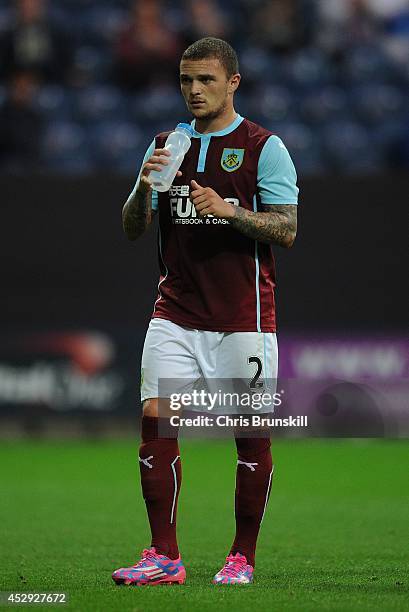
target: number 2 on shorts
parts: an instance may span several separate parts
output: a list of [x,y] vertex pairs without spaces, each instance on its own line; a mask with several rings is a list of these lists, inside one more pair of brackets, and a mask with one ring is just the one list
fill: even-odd
[[253,356],[248,358],[248,363],[256,363],[257,365],[257,370],[254,376],[249,385],[250,388],[253,389],[258,388],[263,386],[263,382],[259,380],[260,376],[262,372],[262,363],[260,358],[255,356]]

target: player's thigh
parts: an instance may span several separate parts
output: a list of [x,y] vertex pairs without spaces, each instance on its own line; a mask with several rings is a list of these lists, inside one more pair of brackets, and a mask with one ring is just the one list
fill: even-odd
[[206,363],[202,367],[208,388],[214,393],[221,393],[221,403],[217,409],[223,412],[235,414],[249,414],[274,411],[274,394],[276,390],[276,383],[278,363],[277,343],[275,334],[252,332],[234,332],[224,334],[216,349],[216,367],[209,368],[206,372]]
[[201,374],[195,354],[195,331],[181,327],[169,321],[162,319],[152,319],[147,332],[142,355],[141,372],[141,399],[144,404],[144,413],[156,416],[158,408],[157,398],[168,398],[173,393],[182,393],[189,390],[193,381],[197,380]]
[[276,333],[252,332],[235,332],[233,333],[225,334],[222,343],[220,344],[217,356],[217,370],[219,378],[227,378],[248,379],[253,386],[257,386],[257,383],[276,380],[278,371],[278,349]]

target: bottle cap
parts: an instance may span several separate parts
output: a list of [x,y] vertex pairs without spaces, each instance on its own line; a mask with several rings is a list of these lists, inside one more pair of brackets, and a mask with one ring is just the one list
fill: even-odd
[[190,135],[192,136],[194,133],[194,131],[191,125],[187,123],[178,123],[176,127],[176,129],[178,128],[182,128],[189,132]]

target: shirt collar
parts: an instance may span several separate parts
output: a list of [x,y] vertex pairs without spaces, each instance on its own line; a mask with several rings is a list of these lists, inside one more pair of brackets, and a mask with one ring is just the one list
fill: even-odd
[[199,138],[217,136],[223,136],[228,134],[235,130],[241,123],[245,119],[241,115],[237,114],[237,115],[233,122],[223,129],[216,132],[204,133],[197,132],[195,129],[196,120],[194,119],[192,120],[191,125],[194,131],[193,137]]

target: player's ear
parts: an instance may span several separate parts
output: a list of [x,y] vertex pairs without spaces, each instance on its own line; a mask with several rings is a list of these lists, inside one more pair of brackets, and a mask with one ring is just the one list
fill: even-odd
[[230,93],[234,93],[237,89],[241,80],[241,75],[238,73],[232,76],[229,81],[229,91]]

